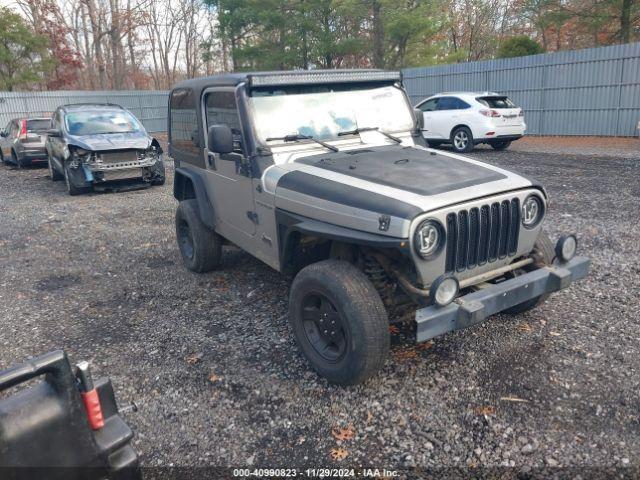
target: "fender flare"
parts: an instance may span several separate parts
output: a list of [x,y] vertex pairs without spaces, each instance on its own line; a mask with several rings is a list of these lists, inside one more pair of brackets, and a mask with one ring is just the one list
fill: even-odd
[[179,201],[181,201],[193,198],[197,200],[199,214],[201,221],[209,228],[213,230],[215,227],[215,222],[214,209],[208,196],[203,178],[200,174],[189,169],[179,167],[175,168],[173,193],[175,198]]
[[400,238],[360,231],[312,219],[276,208],[276,220],[278,236],[279,256],[280,264],[283,269],[287,263],[299,235],[308,235],[321,239],[377,248],[391,248],[405,251],[409,242],[407,238]]

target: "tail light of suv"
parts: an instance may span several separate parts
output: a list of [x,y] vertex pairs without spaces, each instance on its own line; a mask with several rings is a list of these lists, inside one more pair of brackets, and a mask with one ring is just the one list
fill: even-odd
[[479,110],[479,113],[486,117],[499,117],[501,116],[500,113],[495,110],[491,109],[490,110],[484,109],[483,110]]
[[26,119],[22,119],[21,122],[21,124],[19,136],[18,138],[21,140],[26,140],[27,136],[27,121]]

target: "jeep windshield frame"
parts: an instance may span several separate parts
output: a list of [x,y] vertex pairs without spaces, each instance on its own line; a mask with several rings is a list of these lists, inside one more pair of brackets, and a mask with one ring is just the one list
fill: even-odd
[[283,86],[251,89],[247,98],[248,108],[257,142],[264,145],[275,144],[276,140],[266,141],[270,138],[292,135],[312,136],[316,139],[324,141],[343,140],[339,132],[365,130],[375,127],[382,132],[389,133],[411,132],[415,127],[415,120],[410,103],[403,89],[392,82],[364,82],[336,84]]

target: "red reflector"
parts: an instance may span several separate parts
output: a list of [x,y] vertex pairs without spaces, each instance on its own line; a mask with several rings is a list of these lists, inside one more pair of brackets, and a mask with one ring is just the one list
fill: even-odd
[[486,136],[491,136],[495,134],[495,132],[491,131],[493,132],[488,132],[487,131]]
[[97,391],[95,388],[87,392],[81,392],[81,396],[84,404],[90,426],[94,430],[100,430],[104,425],[104,419]]

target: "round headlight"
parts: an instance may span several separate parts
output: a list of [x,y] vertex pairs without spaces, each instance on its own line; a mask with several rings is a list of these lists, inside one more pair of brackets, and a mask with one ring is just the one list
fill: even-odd
[[442,245],[444,236],[442,227],[439,223],[433,220],[425,220],[416,230],[414,236],[414,245],[417,253],[423,258],[427,258],[435,254]]
[[577,238],[573,235],[567,235],[561,237],[558,241],[555,248],[556,255],[561,261],[566,262],[570,261],[575,255],[577,250]]
[[445,306],[452,302],[457,294],[459,289],[459,284],[456,278],[451,276],[440,276],[432,284],[430,288],[430,297],[435,304],[439,306]]
[[544,211],[542,200],[537,195],[531,195],[525,199],[522,205],[522,224],[527,228],[532,228],[538,225],[542,218]]

